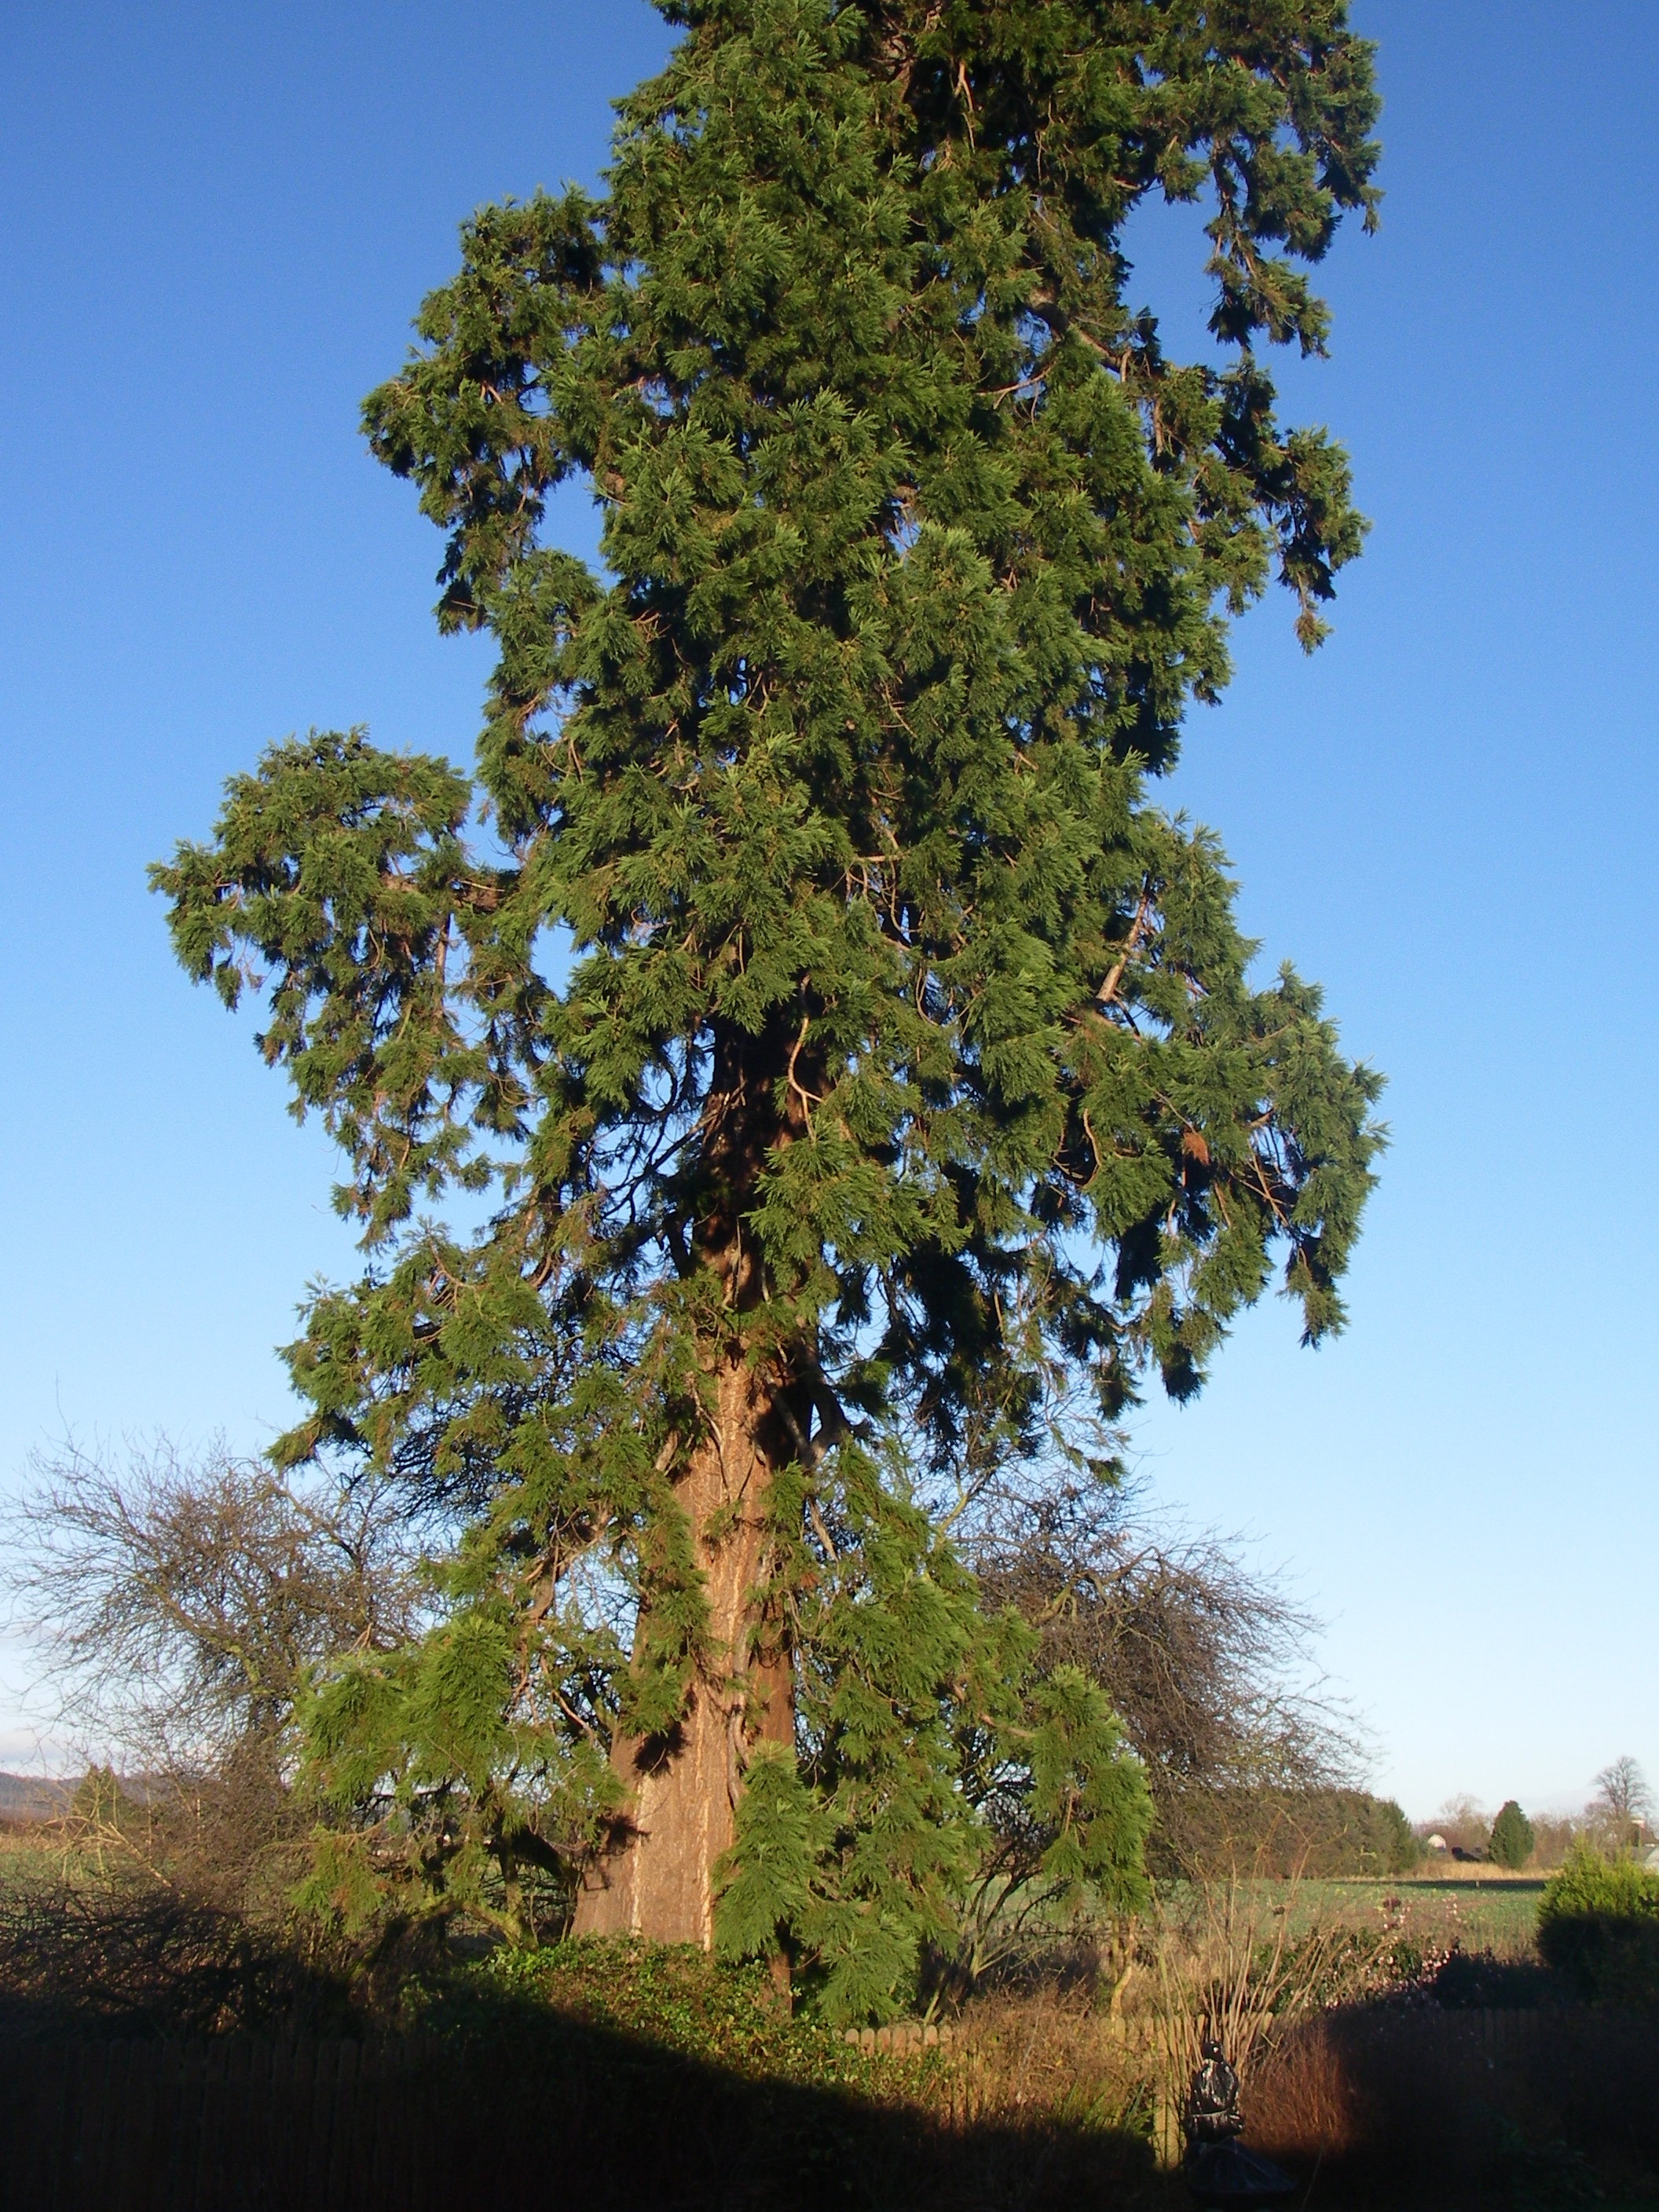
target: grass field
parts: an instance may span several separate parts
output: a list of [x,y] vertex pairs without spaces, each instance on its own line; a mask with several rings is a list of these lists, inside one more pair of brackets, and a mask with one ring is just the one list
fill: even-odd
[[0,1820],[0,1896],[61,1876],[66,1855],[60,1839],[52,1832],[40,1826]]
[[[1541,1874],[1516,1877],[1473,1869],[1420,1877],[1311,1879],[1292,1881],[1243,1881],[1236,1891],[1237,1916],[1266,1931],[1281,1915],[1288,1915],[1291,1940],[1341,1927],[1407,1938],[1425,1951],[1489,1952],[1504,1960],[1531,1958],[1534,1954],[1538,1901],[1547,1878]],[[1177,1918],[1181,1917],[1181,1892],[1172,1889],[1166,1897]]]
[[1428,1947],[1448,1948],[1455,1939],[1465,1951],[1490,1951],[1504,1959],[1530,1956],[1534,1951],[1538,1901],[1547,1878],[1490,1875],[1485,1880],[1462,1875],[1374,1881],[1353,1879],[1304,1883],[1294,1906],[1292,1926],[1330,1922],[1398,1931]]

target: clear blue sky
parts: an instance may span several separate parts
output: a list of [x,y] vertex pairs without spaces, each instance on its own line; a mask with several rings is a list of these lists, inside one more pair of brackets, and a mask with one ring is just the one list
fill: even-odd
[[[1382,44],[1387,204],[1379,238],[1344,238],[1325,273],[1336,313],[1333,362],[1286,374],[1295,408],[1347,441],[1375,531],[1321,656],[1304,661],[1275,604],[1244,624],[1227,702],[1194,718],[1176,797],[1224,835],[1264,951],[1323,980],[1349,1045],[1388,1071],[1394,1142],[1352,1283],[1350,1334],[1318,1355],[1298,1351],[1290,1310],[1271,1301],[1239,1331],[1197,1408],[1149,1411],[1136,1437],[1150,1497],[1194,1522],[1241,1531],[1330,1622],[1324,1659],[1371,1723],[1377,1781],[1421,1814],[1454,1791],[1573,1803],[1607,1759],[1632,1751],[1659,1781],[1656,1653],[1656,1296],[1650,1194],[1659,1039],[1653,679],[1659,15],[1650,0],[1607,0],[1593,27],[1538,0],[1356,0],[1356,22]],[[210,823],[222,780],[290,730],[366,721],[380,744],[470,753],[484,655],[431,627],[437,538],[359,444],[356,402],[399,359],[419,297],[453,267],[456,221],[477,202],[596,172],[617,94],[664,51],[665,28],[642,0],[185,3],[12,0],[0,38],[4,531],[0,532],[0,1028],[7,1291],[0,1350],[0,1484],[64,1430],[263,1444],[289,1413],[275,1359],[307,1279],[349,1268],[323,1139],[294,1127],[247,1036],[173,969],[143,865]],[[1202,315],[1189,222],[1161,218],[1136,234],[1142,293],[1187,337]],[[0,1700],[0,1757],[23,1749]]]

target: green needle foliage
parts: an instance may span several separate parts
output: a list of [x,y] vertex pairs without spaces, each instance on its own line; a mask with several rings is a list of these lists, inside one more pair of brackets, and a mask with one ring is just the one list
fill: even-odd
[[1490,1856],[1494,1863],[1512,1870],[1523,1867],[1533,1850],[1535,1838],[1533,1826],[1516,1800],[1506,1801],[1493,1821],[1489,1844]]
[[[369,443],[447,534],[440,625],[490,632],[498,649],[474,785],[441,760],[380,753],[358,732],[280,744],[230,785],[214,839],[155,869],[183,964],[233,1005],[256,978],[270,994],[261,1048],[340,1143],[368,1258],[357,1285],[315,1295],[288,1360],[307,1413],[278,1453],[393,1474],[433,1533],[433,1627],[394,1656],[346,1658],[318,1685],[308,1723],[316,1774],[356,1823],[377,1881],[441,1905],[623,1845],[636,1746],[671,1777],[699,1711],[731,1723],[720,1939],[738,1952],[787,1948],[848,2015],[894,2004],[925,1942],[951,1939],[991,1896],[1134,1895],[1146,1793],[1098,1690],[1066,1670],[1039,1680],[1022,1624],[985,1617],[949,1539],[1000,1464],[1048,1453],[1064,1480],[1112,1478],[1102,1437],[1152,1374],[1186,1397],[1233,1317],[1279,1272],[1312,1342],[1341,1325],[1338,1290],[1371,1179],[1377,1078],[1342,1058],[1316,990],[1287,969],[1257,989],[1219,847],[1152,803],[1189,699],[1218,695],[1227,621],[1279,575],[1305,644],[1362,532],[1343,453],[1319,431],[1279,429],[1260,341],[1323,349],[1327,314],[1305,280],[1346,210],[1374,218],[1371,61],[1335,1],[696,0],[668,68],[623,103],[606,189],[485,208],[463,228],[461,270],[422,307],[417,350],[365,404]],[[1130,295],[1122,226],[1146,196],[1208,200],[1218,365],[1174,363]],[[549,541],[548,495],[575,477],[603,512],[601,574]],[[755,1543],[736,1637],[717,1620],[710,1576],[744,1528]],[[700,1503],[737,1454],[764,1480],[715,1510]]]

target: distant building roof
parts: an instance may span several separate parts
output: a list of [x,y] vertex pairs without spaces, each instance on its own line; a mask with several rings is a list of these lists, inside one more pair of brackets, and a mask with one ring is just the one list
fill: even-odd
[[1435,1850],[1443,1851],[1448,1849],[1447,1839],[1442,1835],[1437,1832],[1431,1834],[1425,1839],[1427,1848]]

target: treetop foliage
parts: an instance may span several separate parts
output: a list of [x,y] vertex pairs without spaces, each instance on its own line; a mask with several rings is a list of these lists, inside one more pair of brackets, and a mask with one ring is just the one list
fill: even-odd
[[[798,1840],[835,1828],[838,1894],[870,1906],[883,1851],[857,1838],[948,1826],[969,1750],[949,1715],[975,1665],[972,1592],[952,1583],[943,1521],[1010,1454],[1100,1459],[1075,1393],[1114,1422],[1153,1370],[1181,1397],[1277,1263],[1312,1341],[1331,1331],[1377,1146],[1376,1076],[1343,1058],[1316,990],[1288,969],[1258,989],[1218,842],[1151,803],[1187,705],[1224,684],[1226,621],[1279,575],[1312,647],[1334,574],[1361,544],[1344,454],[1319,430],[1280,430],[1259,342],[1323,349],[1328,317],[1305,277],[1346,211],[1375,216],[1370,61],[1335,0],[836,6],[832,0],[723,0],[664,9],[686,33],[664,71],[623,101],[606,187],[481,209],[463,228],[461,270],[422,306],[415,353],[365,404],[369,443],[447,535],[438,620],[496,641],[475,787],[443,761],[379,752],[360,732],[290,741],[232,783],[213,840],[155,869],[183,963],[233,1004],[256,977],[270,996],[261,1048],[340,1141],[368,1257],[359,1283],[315,1296],[289,1363],[307,1414],[279,1450],[395,1473],[451,1532],[446,1622],[394,1662],[353,1664],[318,1708],[319,1753],[346,1795],[462,1793],[488,1831],[571,1848],[614,1810],[603,1769],[613,1733],[670,1729],[695,1680],[719,1675],[678,1479],[709,1432],[715,1370],[740,1364],[781,1429],[757,1645],[797,1654],[807,1735],[797,1787],[775,1762],[765,1802]],[[1122,227],[1150,193],[1209,202],[1218,362],[1175,363],[1131,295]],[[550,542],[548,495],[570,477],[589,484],[604,518],[599,573]],[[1043,1735],[1085,1693],[1056,1674],[1044,1709],[998,1738],[1040,1800]],[[488,1218],[473,1231],[418,1213],[459,1193]],[[760,1858],[729,1892],[741,1919]]]

